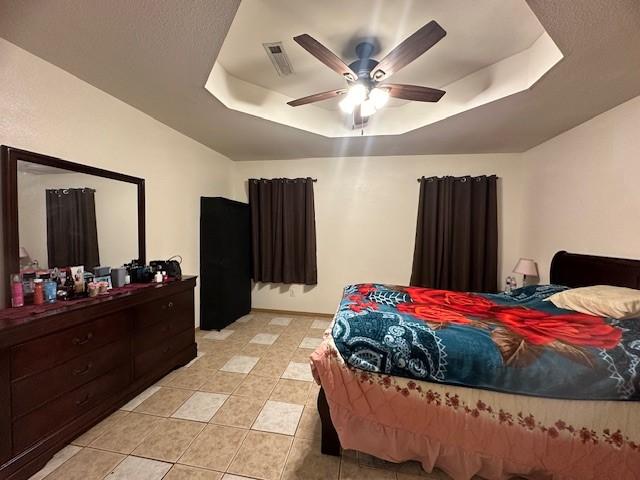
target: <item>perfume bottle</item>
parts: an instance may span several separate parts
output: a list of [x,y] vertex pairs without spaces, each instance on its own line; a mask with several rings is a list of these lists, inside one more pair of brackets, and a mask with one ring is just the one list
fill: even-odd
[[57,283],[52,280],[46,280],[44,283],[44,295],[46,303],[55,303],[57,295]]
[[64,297],[68,300],[72,299],[75,295],[75,284],[73,276],[71,270],[69,269],[66,274],[65,282],[63,288],[63,289],[66,293],[66,297]]
[[22,282],[21,278],[19,274],[14,274],[10,276],[11,292],[11,299],[12,307],[20,307],[24,306],[24,291]]
[[42,279],[38,278],[34,280],[34,286],[33,305],[42,305],[44,302],[44,285]]

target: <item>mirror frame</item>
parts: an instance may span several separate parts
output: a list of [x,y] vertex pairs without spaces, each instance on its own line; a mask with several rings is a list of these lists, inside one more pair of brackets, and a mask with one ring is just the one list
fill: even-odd
[[18,217],[17,164],[19,160],[101,177],[137,185],[138,224],[138,258],[142,263],[146,263],[145,207],[145,179],[69,161],[3,145],[0,148],[0,165],[2,196],[2,214],[4,275],[3,282],[8,281],[10,274],[19,273],[19,232]]

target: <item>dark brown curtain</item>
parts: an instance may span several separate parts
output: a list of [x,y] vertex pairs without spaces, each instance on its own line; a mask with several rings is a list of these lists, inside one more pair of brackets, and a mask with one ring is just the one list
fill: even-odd
[[48,261],[49,267],[79,266],[84,265],[85,269],[91,269],[100,264],[99,258],[95,203],[95,190],[87,188],[74,188],[72,189],[64,189],[46,190],[47,241]]
[[440,289],[480,292],[497,292],[497,264],[498,244],[496,175],[475,177],[439,177],[421,178],[420,183],[420,192],[411,285]]
[[270,180],[264,179],[249,179],[249,202],[251,211],[252,225],[253,276],[255,282],[290,283],[313,285],[317,283],[316,242],[313,180],[309,178],[287,179],[279,178]]

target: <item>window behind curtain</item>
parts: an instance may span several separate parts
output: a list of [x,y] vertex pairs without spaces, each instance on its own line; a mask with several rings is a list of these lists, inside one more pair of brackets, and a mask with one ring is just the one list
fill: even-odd
[[263,282],[312,285],[317,283],[316,238],[313,181],[310,177],[293,179],[278,178],[276,179],[249,179],[249,199],[252,221],[253,280],[257,282]]
[[47,245],[48,263],[50,267],[78,266],[83,265],[87,271],[100,264],[98,242],[95,203],[95,190],[87,188],[71,188],[67,189],[46,189]]
[[421,179],[415,246],[411,279],[411,285],[440,289],[481,292],[497,292],[497,266],[498,244],[497,209],[497,177],[492,175],[475,177],[433,177]]

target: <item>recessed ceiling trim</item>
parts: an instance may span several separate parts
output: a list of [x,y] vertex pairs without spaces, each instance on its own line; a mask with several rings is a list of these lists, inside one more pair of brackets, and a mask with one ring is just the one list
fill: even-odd
[[[228,108],[327,137],[332,138],[363,136],[400,135],[486,104],[531,88],[538,80],[563,58],[563,54],[545,31],[528,49],[485,67],[443,87],[447,94],[437,103],[410,102],[396,107],[385,107],[372,119],[364,130],[351,130],[346,125],[344,114],[312,105],[294,108],[285,104],[294,99],[285,95],[235,77],[225,70],[219,62],[215,63],[204,87]],[[338,78],[335,87],[341,89]]]

